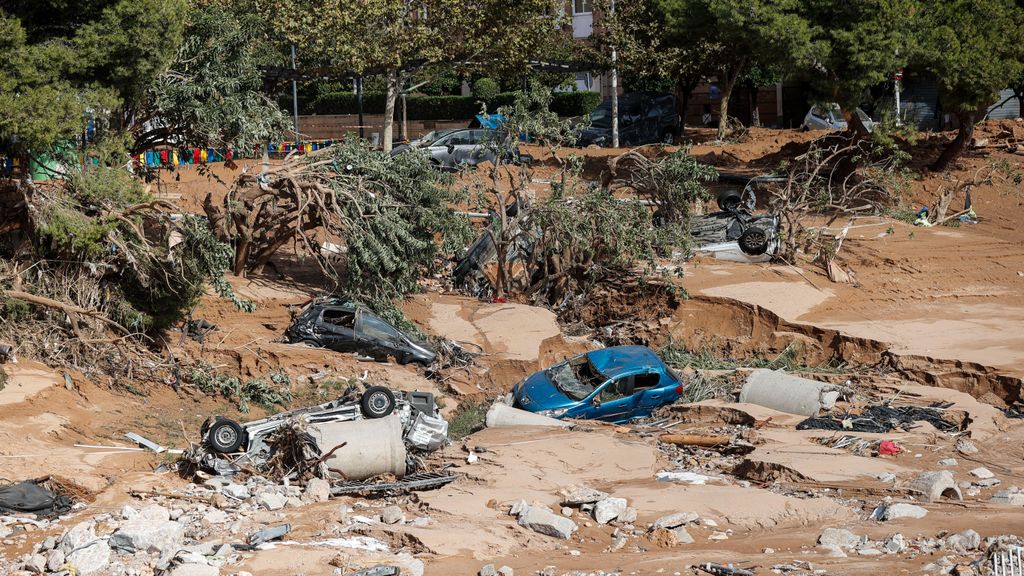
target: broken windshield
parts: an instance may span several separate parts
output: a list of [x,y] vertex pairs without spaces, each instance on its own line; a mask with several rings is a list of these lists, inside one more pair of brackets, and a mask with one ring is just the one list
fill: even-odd
[[585,355],[552,367],[547,372],[548,378],[560,391],[570,398],[577,401],[582,400],[588,396],[605,380],[604,376],[597,371],[590,362]]

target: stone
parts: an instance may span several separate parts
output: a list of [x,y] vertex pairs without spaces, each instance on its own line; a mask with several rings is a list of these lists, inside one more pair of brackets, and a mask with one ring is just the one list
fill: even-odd
[[230,497],[242,500],[247,499],[251,496],[250,492],[247,486],[233,483],[229,483],[221,488],[222,493]]
[[47,550],[51,550],[55,548],[58,542],[54,536],[49,536],[43,540],[43,541],[40,545],[40,549],[44,551]]
[[935,502],[944,497],[962,500],[962,494],[953,477],[952,473],[946,469],[941,471],[932,471],[923,473],[909,483],[907,487],[908,491],[918,494],[926,501]]
[[902,534],[898,533],[886,539],[883,545],[884,549],[889,553],[898,553],[902,551],[906,548],[906,543]]
[[995,493],[992,497],[991,502],[998,504],[1005,504],[1013,506],[1024,506],[1024,492],[1022,492],[1015,486]]
[[847,548],[852,548],[860,544],[861,538],[848,530],[836,528],[827,528],[819,535],[818,544],[824,547]]
[[664,516],[657,519],[652,526],[650,530],[655,530],[661,528],[665,528],[669,529],[695,522],[699,519],[699,515],[694,512],[682,512]]
[[95,540],[90,543],[80,548],[69,553],[66,558],[66,563],[74,567],[76,576],[90,576],[94,574],[99,574],[106,568],[110,561],[111,553],[111,548],[104,540]]
[[615,552],[622,549],[626,544],[628,540],[625,536],[620,535],[613,538],[612,544],[610,546],[608,550],[610,552]]
[[497,576],[497,570],[493,564],[487,564],[482,567],[479,571],[479,576]]
[[829,557],[836,558],[846,558],[847,554],[839,547],[835,546],[820,546],[819,549]]
[[573,515],[573,509],[569,507],[561,507],[560,511],[563,516],[570,517]]
[[948,536],[945,541],[946,547],[957,551],[961,551],[965,552],[975,550],[979,548],[981,544],[981,537],[977,532],[971,529],[967,529],[959,533]]
[[206,564],[192,563],[185,563],[177,566],[170,571],[170,576],[219,576],[220,572],[218,567]]
[[124,505],[120,511],[120,515],[122,519],[127,520],[131,519],[138,515],[138,511],[130,505]]
[[626,498],[610,497],[600,501],[595,504],[594,517],[598,524],[605,524],[619,517],[620,514],[624,513],[628,505]]
[[877,556],[882,555],[882,551],[872,548],[862,548],[857,550],[858,555],[867,556]]
[[979,480],[973,483],[975,486],[982,487],[986,488],[993,487],[1000,484],[1002,482],[996,478],[989,478],[987,479]]
[[498,576],[514,576],[514,570],[510,567],[506,565],[502,565],[498,570]]
[[714,520],[710,518],[703,518],[699,521],[703,526],[712,527],[718,527],[718,523]]
[[988,469],[984,467],[979,467],[969,471],[969,474],[983,480],[988,479],[994,478],[995,475]]
[[618,520],[623,523],[630,524],[636,522],[638,516],[638,512],[636,508],[631,507],[627,507],[623,513],[619,515]]
[[215,508],[211,508],[203,515],[202,521],[207,524],[221,524],[229,521],[230,517],[226,512]]
[[537,507],[529,507],[518,516],[518,523],[522,526],[542,534],[563,539],[568,539],[578,528],[576,524],[570,519],[563,517],[543,508]]
[[975,454],[979,451],[977,447],[971,442],[965,439],[961,439],[956,443],[955,447],[956,451],[962,454]]
[[729,539],[729,535],[727,533],[719,531],[714,531],[707,539],[715,541],[720,541]]
[[762,553],[767,554],[774,554],[775,552],[776,551],[772,548],[766,547],[767,548],[763,548]]
[[184,514],[184,510],[179,508],[174,508],[169,511],[169,519],[174,520],[178,520]]
[[162,553],[167,552],[173,552],[172,548],[180,547],[184,539],[185,527],[181,523],[167,519],[161,519],[163,515],[146,516],[144,509],[139,516],[122,524],[109,538],[110,547],[123,553],[150,552]]
[[911,504],[903,503],[897,503],[887,506],[881,518],[886,521],[903,518],[908,518],[917,519],[922,518],[927,515],[928,511],[923,507]]
[[22,562],[22,569],[28,572],[40,574],[46,572],[46,558],[39,554],[31,554]]
[[948,458],[937,461],[940,466],[949,467],[958,466],[958,461],[954,458]]
[[510,509],[509,514],[513,516],[517,516],[524,511],[529,508],[528,503],[523,499],[519,499],[512,503]]
[[65,563],[66,559],[65,553],[59,550],[55,549],[50,551],[46,560],[46,567],[49,572],[58,572]]
[[171,511],[162,506],[156,505],[150,505],[140,510],[138,516],[136,517],[155,522],[165,522],[170,520]]
[[562,496],[562,504],[569,506],[579,506],[585,504],[589,504],[596,503],[609,497],[609,494],[584,486],[573,486],[560,492]]
[[404,522],[405,518],[404,512],[399,506],[388,506],[382,510],[381,515],[382,522],[389,524],[396,524]]
[[60,541],[58,548],[67,554],[72,550],[83,546],[99,538],[95,533],[93,524],[90,522],[82,522],[77,524],[65,532]]
[[331,493],[331,487],[329,481],[319,478],[313,478],[307,482],[303,496],[303,501],[315,503],[329,500]]
[[258,504],[267,510],[273,511],[283,509],[287,503],[288,498],[281,494],[268,491],[263,491],[257,497]]
[[681,544],[693,544],[695,541],[693,537],[689,534],[685,527],[679,527],[672,530],[675,536],[676,543]]

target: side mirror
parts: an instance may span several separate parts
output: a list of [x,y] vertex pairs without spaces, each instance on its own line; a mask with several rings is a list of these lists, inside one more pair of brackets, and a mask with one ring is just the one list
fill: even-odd
[[450,155],[451,154],[453,153],[455,149],[455,145],[453,144],[448,144],[447,147],[447,151]]

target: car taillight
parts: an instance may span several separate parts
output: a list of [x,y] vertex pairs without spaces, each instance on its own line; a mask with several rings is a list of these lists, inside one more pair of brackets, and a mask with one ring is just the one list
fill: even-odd
[[675,389],[675,392],[680,395],[682,395],[683,391],[683,387],[682,385],[678,385]]

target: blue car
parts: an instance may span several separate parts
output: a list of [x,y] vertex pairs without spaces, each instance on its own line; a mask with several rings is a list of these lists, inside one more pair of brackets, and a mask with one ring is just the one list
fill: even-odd
[[650,415],[654,409],[680,399],[684,389],[682,381],[662,361],[653,351],[643,346],[617,346],[578,355],[530,376],[513,388],[513,407],[556,418],[598,419],[618,423]]

